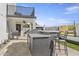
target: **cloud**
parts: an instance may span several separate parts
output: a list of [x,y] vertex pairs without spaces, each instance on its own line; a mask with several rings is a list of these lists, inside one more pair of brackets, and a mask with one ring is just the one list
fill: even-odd
[[39,18],[36,20],[36,23],[41,26],[44,26],[45,22],[45,21]]
[[79,6],[70,6],[72,7],[67,7],[66,10],[65,14],[71,14],[79,12]]
[[52,18],[48,18],[49,21],[56,21],[58,19]]
[[51,17],[45,20],[36,19],[38,20],[36,21],[40,26],[44,26],[45,23],[45,26],[55,26],[68,25],[73,23],[73,22],[67,19],[59,19]]
[[51,24],[55,26],[67,25],[73,23],[69,20],[65,19],[60,19],[52,18],[47,19],[51,22],[49,23],[53,23]]

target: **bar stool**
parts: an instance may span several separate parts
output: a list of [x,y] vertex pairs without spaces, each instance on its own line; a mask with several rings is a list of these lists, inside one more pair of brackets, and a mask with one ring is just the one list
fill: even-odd
[[62,37],[59,32],[59,41],[58,46],[59,44],[59,49],[61,52],[60,42],[61,42],[65,43],[63,44],[64,48],[65,49],[61,49],[64,50],[66,56],[67,55],[68,57],[68,52],[67,45],[67,41],[66,43],[67,39],[68,31],[64,31],[64,35]]
[[[60,35],[60,31],[57,36],[58,36],[58,39],[55,39],[54,51],[55,55],[58,55],[58,53],[56,53],[56,50],[60,50],[58,51],[61,52],[61,50],[64,50],[66,56],[68,56],[68,52],[66,38],[67,40],[68,31],[65,31],[63,36]],[[61,42],[65,43],[63,44],[64,48],[64,49],[61,49]],[[57,44],[56,45],[56,43],[57,43]],[[57,47],[57,48],[56,49],[56,47]]]

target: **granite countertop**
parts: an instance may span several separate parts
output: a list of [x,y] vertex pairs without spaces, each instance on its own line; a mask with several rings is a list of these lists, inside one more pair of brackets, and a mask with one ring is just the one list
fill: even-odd
[[28,34],[33,38],[46,38],[50,37],[50,35],[38,34]]
[[43,30],[45,31],[40,31],[38,32],[49,33],[59,33],[59,31],[55,31],[47,30]]

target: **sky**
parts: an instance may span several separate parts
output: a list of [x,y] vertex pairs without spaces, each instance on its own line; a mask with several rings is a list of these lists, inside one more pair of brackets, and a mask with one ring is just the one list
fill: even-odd
[[37,17],[36,21],[39,25],[44,26],[42,25],[49,26],[56,26],[67,25],[74,24],[74,19],[76,23],[79,23],[79,19],[78,21],[79,17],[79,4],[77,3],[18,3],[15,5],[19,6],[30,7],[34,7],[35,9],[35,16]]

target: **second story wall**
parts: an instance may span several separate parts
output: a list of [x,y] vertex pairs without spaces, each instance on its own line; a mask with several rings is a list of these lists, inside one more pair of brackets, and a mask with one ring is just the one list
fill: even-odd
[[0,3],[0,44],[3,43],[7,38],[8,40],[7,28],[7,24],[6,13],[7,13],[6,10],[6,5],[8,4],[4,3]]
[[8,15],[14,15],[16,11],[16,4],[12,3],[13,4],[9,3],[11,4],[8,3],[7,9],[8,13]]
[[76,24],[76,36],[78,36],[79,38],[79,24]]
[[0,33],[5,33],[6,31],[6,3],[0,3]]

